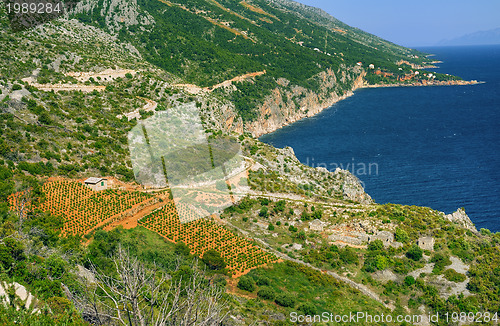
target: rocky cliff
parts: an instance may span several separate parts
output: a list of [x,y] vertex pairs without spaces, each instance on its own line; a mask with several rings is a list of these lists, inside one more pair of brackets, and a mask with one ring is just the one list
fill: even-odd
[[[299,86],[291,86],[289,91],[283,91],[278,88],[274,89],[271,95],[266,98],[263,104],[259,109],[259,118],[246,125],[246,129],[256,137],[269,133],[289,124],[304,118],[313,116],[337,102],[353,94],[353,91],[363,85],[363,78],[364,72],[358,67],[352,68],[345,68],[336,72],[329,70],[323,72],[318,75],[320,82],[320,88],[315,92],[311,91]],[[289,86],[286,79],[281,79],[277,82],[283,86]],[[343,90],[338,86],[341,84],[347,86],[348,90]],[[301,98],[297,103],[291,100],[295,97]]]
[[459,208],[458,210],[451,214],[448,214],[444,216],[447,220],[457,224],[475,233],[477,233],[478,232],[472,221],[470,219],[463,208]]

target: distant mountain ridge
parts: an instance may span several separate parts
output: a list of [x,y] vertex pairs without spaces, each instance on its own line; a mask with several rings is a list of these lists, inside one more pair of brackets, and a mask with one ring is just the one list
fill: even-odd
[[444,40],[440,41],[437,45],[481,45],[500,44],[500,27],[493,29],[484,31],[480,31],[468,34],[449,40]]

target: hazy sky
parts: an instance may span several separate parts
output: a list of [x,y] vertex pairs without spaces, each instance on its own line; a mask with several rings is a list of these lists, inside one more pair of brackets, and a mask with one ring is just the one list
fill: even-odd
[[336,18],[351,26],[356,27],[398,44],[406,46],[417,46],[434,45],[444,39],[450,39],[481,30],[487,30],[500,27],[500,0],[369,0],[295,0],[304,4],[321,8]]

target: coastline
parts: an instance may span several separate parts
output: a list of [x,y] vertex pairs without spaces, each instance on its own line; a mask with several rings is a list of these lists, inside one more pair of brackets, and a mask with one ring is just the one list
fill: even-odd
[[472,80],[470,81],[459,80],[443,81],[427,81],[423,80],[419,82],[407,83],[381,84],[365,84],[362,88],[374,88],[397,87],[412,87],[433,86],[459,86],[474,85],[486,83],[483,81]]
[[272,126],[268,126],[262,130],[258,130],[251,131],[254,137],[258,138],[264,135],[269,134],[303,119],[312,117],[318,114],[337,103],[354,95],[356,90],[366,88],[378,88],[401,87],[413,87],[446,86],[462,86],[482,84],[486,82],[482,81],[472,80],[468,81],[462,80],[438,81],[422,81],[410,83],[379,84],[367,84],[362,74],[354,84],[352,89],[341,96],[334,97],[325,103],[321,103],[317,107],[309,108],[307,113],[303,114],[299,114],[288,118],[284,123]]

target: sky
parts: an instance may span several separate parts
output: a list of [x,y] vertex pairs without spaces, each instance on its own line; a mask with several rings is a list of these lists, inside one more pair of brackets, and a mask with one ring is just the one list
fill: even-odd
[[334,17],[351,26],[356,27],[400,45],[411,47],[436,45],[440,41],[444,39],[451,39],[482,30],[488,30],[500,27],[500,0],[369,0],[295,0],[301,3],[323,9]]

